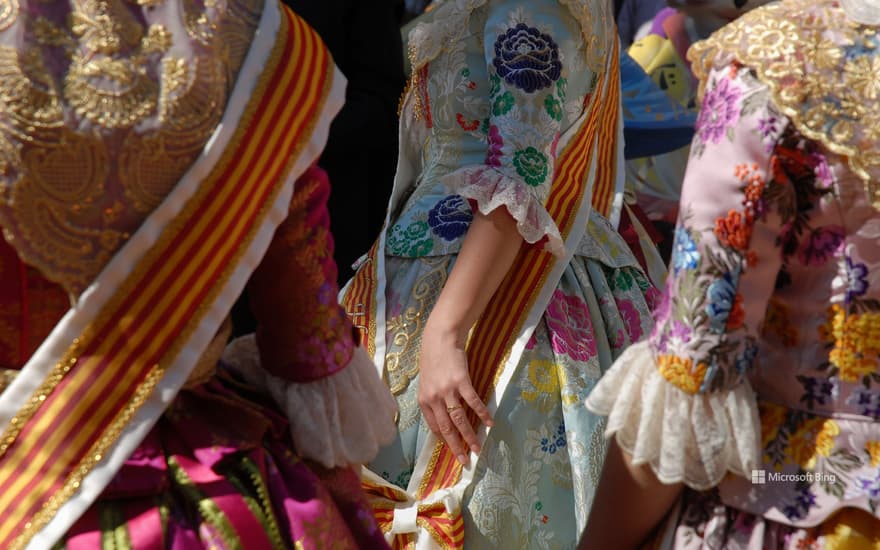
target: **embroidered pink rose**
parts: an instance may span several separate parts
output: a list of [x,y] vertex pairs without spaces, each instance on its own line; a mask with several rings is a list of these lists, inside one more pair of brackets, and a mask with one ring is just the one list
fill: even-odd
[[649,309],[653,311],[657,308],[662,301],[662,294],[660,290],[652,286],[645,291],[644,296]]
[[640,340],[642,335],[641,314],[635,306],[630,300],[617,299],[616,301],[619,312],[622,318],[631,342],[636,342]]
[[830,225],[815,229],[806,237],[798,253],[798,258],[801,263],[808,266],[818,266],[825,263],[842,252],[845,236],[845,231],[843,227],[836,225]]
[[534,349],[537,344],[536,333],[536,331],[533,331],[529,339],[526,344],[525,348],[526,350],[530,350]]
[[717,144],[726,134],[727,130],[739,120],[741,91],[737,88],[727,79],[720,79],[715,87],[709,89],[704,96],[703,103],[696,124],[696,130],[699,137],[703,142]]
[[567,296],[558,288],[553,295],[545,315],[552,347],[555,353],[567,355],[577,361],[586,362],[597,353],[592,323],[585,302],[576,296]]
[[488,149],[485,164],[489,166],[501,166],[502,149],[503,145],[503,140],[496,125],[490,125],[488,135]]

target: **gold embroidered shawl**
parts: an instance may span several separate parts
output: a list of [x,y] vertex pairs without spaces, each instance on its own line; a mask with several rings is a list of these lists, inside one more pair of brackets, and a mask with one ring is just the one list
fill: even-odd
[[227,98],[261,15],[263,3],[258,0],[234,0],[212,3],[153,0],[88,0],[27,2],[0,0],[0,226],[21,257],[77,297],[181,178],[200,153],[222,117]]
[[845,157],[850,167],[865,183],[866,191],[875,207],[880,209],[880,103],[880,28],[852,22],[834,0],[784,0],[752,11],[718,31],[708,39],[693,46],[688,56],[700,81],[700,100],[710,70],[736,61],[752,69],[769,88],[774,105],[786,116],[804,136],[819,142],[829,150]]

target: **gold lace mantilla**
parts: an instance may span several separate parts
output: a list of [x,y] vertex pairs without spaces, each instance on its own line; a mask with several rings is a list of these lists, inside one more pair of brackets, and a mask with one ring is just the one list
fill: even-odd
[[222,116],[226,100],[262,12],[263,0],[0,0],[0,222],[5,236],[26,262],[40,269],[46,277],[63,285],[72,295],[79,295],[149,214],[159,204],[200,153]]
[[688,56],[700,81],[699,95],[701,99],[709,72],[735,60],[755,71],[771,91],[774,104],[804,136],[822,143],[827,149],[846,158],[850,167],[865,183],[866,192],[875,208],[880,209],[880,98],[880,35],[877,27],[859,24],[849,20],[835,0],[784,0],[752,11],[723,28],[708,39],[693,46]]

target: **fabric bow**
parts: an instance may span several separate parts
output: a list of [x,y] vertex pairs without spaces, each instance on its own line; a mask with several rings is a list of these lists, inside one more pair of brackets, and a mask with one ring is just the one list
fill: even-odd
[[403,490],[388,484],[364,478],[361,484],[372,506],[376,520],[394,550],[413,550],[417,548],[416,535],[421,528],[431,535],[431,544],[419,544],[418,548],[435,547],[445,549],[463,549],[464,529],[463,519],[457,501],[450,491],[442,497],[438,494],[432,495],[432,502],[426,503],[413,499]]

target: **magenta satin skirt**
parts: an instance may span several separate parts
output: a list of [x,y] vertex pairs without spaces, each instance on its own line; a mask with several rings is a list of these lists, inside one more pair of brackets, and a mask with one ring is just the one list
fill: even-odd
[[286,422],[266,397],[238,380],[222,368],[209,383],[181,393],[104,492],[101,498],[75,523],[58,547],[79,550],[102,548],[147,550],[160,549],[186,550],[208,548],[256,550],[267,549],[388,548],[360,488],[359,476],[351,469],[328,470],[299,458],[293,449]]

